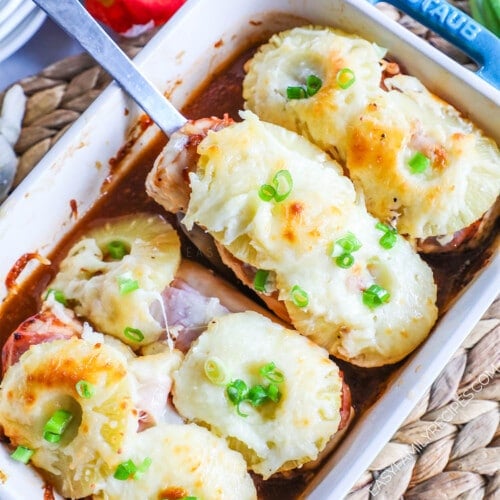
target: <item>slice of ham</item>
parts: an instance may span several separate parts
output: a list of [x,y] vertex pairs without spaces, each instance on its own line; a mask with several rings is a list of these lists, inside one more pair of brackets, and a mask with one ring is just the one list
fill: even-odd
[[45,309],[22,322],[19,326],[10,336],[7,340],[2,350],[2,375],[12,365],[17,362],[22,355],[28,350],[30,346],[61,339],[68,339],[76,336],[80,336],[82,332],[82,327],[77,321],[69,317],[62,317],[58,315],[51,309]]

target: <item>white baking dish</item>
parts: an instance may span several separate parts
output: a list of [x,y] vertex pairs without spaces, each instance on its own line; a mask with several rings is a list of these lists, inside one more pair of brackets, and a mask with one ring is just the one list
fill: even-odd
[[[490,112],[500,106],[500,91],[455,63],[380,13],[365,0],[248,0],[236,2],[229,0],[192,0],[187,2],[135,60],[142,70],[162,92],[166,92],[178,108],[209,74],[250,39],[258,39],[263,31],[269,33],[308,21],[317,24],[327,24],[357,33],[388,48],[392,56],[404,62],[406,70],[419,78],[432,90],[454,104],[500,142],[500,114]],[[97,199],[109,171],[108,161],[123,145],[140,112],[117,86],[111,85],[55,145],[22,184],[0,208],[0,301],[6,297],[5,277],[20,255],[36,251],[46,256]],[[341,499],[392,435],[493,300],[500,288],[500,259],[497,255],[466,289],[455,304],[441,320],[428,340],[409,360],[381,398],[350,430],[347,437],[303,494],[313,499]],[[28,468],[16,466],[13,470],[6,452],[0,454],[0,469],[7,473],[7,479],[0,487],[0,498],[7,499],[44,498],[40,486],[21,478]],[[149,127],[132,150],[131,155],[150,141],[158,132],[155,127]],[[36,265],[31,263],[20,277],[25,278]]]

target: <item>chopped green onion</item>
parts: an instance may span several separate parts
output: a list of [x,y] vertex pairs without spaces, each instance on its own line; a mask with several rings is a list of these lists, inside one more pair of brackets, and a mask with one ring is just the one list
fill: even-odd
[[275,383],[271,383],[267,388],[267,395],[269,399],[276,403],[281,399],[281,392],[280,392],[278,387]]
[[343,253],[335,258],[336,265],[344,269],[348,269],[349,268],[353,265],[354,261],[354,257],[349,253]]
[[322,81],[317,75],[312,74],[306,77],[306,86],[288,86],[286,90],[288,99],[303,99],[314,95],[321,89],[322,85]]
[[124,276],[120,276],[116,279],[118,280],[120,294],[123,295],[130,293],[135,290],[139,289],[139,285],[138,281],[131,278],[128,278]]
[[335,244],[339,245],[346,253],[351,253],[360,249],[362,245],[360,241],[356,237],[353,233],[349,232],[344,236],[335,241]]
[[264,201],[270,201],[275,197],[276,193],[276,191],[274,187],[268,184],[263,184],[260,188],[258,194],[260,198]]
[[135,342],[140,342],[144,339],[144,335],[140,329],[138,329],[130,327],[126,327],[124,330],[124,335],[129,339]]
[[49,432],[44,432],[43,435],[44,440],[51,443],[56,443],[60,442],[62,436],[59,434],[57,434]]
[[259,372],[261,376],[270,381],[275,383],[279,383],[283,382],[285,378],[284,375],[281,371],[276,370],[276,366],[274,362],[270,362],[259,369]]
[[392,232],[386,232],[379,240],[379,244],[385,249],[389,249],[393,248],[397,241],[397,237],[396,233]]
[[255,290],[256,290],[260,292],[266,292],[266,286],[269,274],[269,271],[261,269],[259,269],[256,273],[254,279],[253,285]]
[[84,380],[81,380],[76,383],[75,387],[77,392],[79,396],[84,398],[85,399],[90,399],[94,394],[94,386],[88,382]]
[[306,89],[300,86],[288,86],[286,90],[287,96],[287,98],[291,100],[296,99],[302,99],[307,97],[307,94]]
[[247,397],[251,404],[255,407],[259,406],[263,404],[267,398],[267,392],[265,388],[261,385],[254,385],[249,389]]
[[127,461],[120,463],[117,467],[113,476],[115,479],[122,480],[126,480],[133,476],[137,471],[137,467],[131,459],[127,460]]
[[204,372],[206,376],[210,382],[216,385],[224,385],[227,381],[227,375],[225,367],[223,363],[219,358],[215,357],[210,357],[205,361],[204,366]]
[[146,457],[138,466],[130,459],[126,461],[119,464],[116,469],[113,477],[119,480],[127,480],[131,478],[135,480],[140,478],[148,469],[152,463],[152,459],[150,457]]
[[385,303],[389,301],[390,297],[390,293],[385,289],[377,284],[373,284],[367,289],[363,291],[362,300],[365,305],[372,309],[380,306]]
[[274,198],[276,202],[280,202],[284,200],[288,197],[292,190],[293,186],[293,180],[291,175],[288,170],[284,169],[285,170],[279,170],[275,175],[273,179],[273,184],[275,191]]
[[429,167],[431,162],[429,158],[420,152],[416,152],[410,159],[408,162],[409,167],[412,173],[416,174],[417,173],[421,173],[425,171]]
[[293,303],[298,307],[304,307],[308,305],[309,301],[308,293],[304,290],[298,285],[294,285],[291,290],[291,294]]
[[17,448],[10,455],[14,460],[27,464],[34,453],[34,450],[24,446],[17,446]]
[[45,424],[43,430],[44,431],[43,436],[46,441],[53,443],[59,442],[62,436],[62,435],[73,418],[72,413],[66,410],[59,409],[54,413]]
[[379,240],[379,244],[385,249],[392,249],[397,242],[397,230],[394,228],[381,222],[377,222],[375,227],[380,230],[384,232],[383,236]]
[[129,253],[126,243],[120,240],[113,240],[107,244],[106,248],[108,253],[112,258],[116,260],[120,260]]
[[354,72],[349,68],[343,68],[337,72],[336,79],[337,82],[340,87],[345,90],[352,86],[356,80]]
[[236,379],[229,383],[226,388],[227,395],[232,403],[236,404],[240,402],[247,397],[248,389],[247,385],[242,379]]
[[248,392],[248,386],[244,381],[240,379],[236,379],[228,384],[226,387],[226,392],[229,399],[236,407],[238,415],[244,417],[249,416],[240,410],[240,404],[247,398]]
[[321,89],[322,85],[322,80],[317,76],[313,74],[310,74],[306,79],[306,92],[309,97],[313,96],[314,95]]
[[180,500],[198,500],[198,497],[194,496],[185,496],[179,499]]
[[270,201],[274,199],[276,202],[280,202],[286,199],[292,191],[293,185],[293,180],[289,170],[284,169],[277,172],[274,176],[272,181],[272,185],[266,184],[261,185],[258,194],[263,201]]
[[57,290],[52,288],[49,288],[46,294],[45,299],[48,299],[49,296],[52,295],[56,301],[64,305],[68,304],[64,294],[61,290]]
[[146,457],[142,462],[142,463],[137,466],[137,470],[136,471],[133,475],[133,479],[138,479],[148,470],[152,463],[152,459],[150,457]]

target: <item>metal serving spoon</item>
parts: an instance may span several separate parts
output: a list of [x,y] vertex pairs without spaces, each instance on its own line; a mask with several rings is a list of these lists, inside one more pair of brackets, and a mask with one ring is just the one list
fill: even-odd
[[[148,79],[144,77],[130,59],[120,48],[82,5],[78,0],[34,0],[44,11],[72,37],[77,40],[88,53],[94,58],[135,101],[149,116],[168,137],[188,121],[153,85]],[[219,273],[230,279],[228,268],[222,262],[212,239],[200,228],[195,226],[189,232],[182,223],[183,214],[178,214],[177,218],[181,229],[192,243]]]
[[186,118],[155,88],[151,82],[142,75],[134,64],[83,6],[78,0],[33,0],[42,9],[90,54],[140,106],[168,137],[186,122]]

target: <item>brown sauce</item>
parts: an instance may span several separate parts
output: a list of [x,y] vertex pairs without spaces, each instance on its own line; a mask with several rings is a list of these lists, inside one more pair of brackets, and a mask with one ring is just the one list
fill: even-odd
[[[51,264],[36,271],[14,297],[7,299],[2,306],[2,315],[0,319],[0,339],[3,344],[12,331],[25,319],[37,312],[41,304],[41,294],[55,275],[59,264],[75,241],[91,227],[104,219],[126,214],[148,211],[163,214],[175,225],[175,219],[165,213],[163,209],[146,195],[144,187],[146,175],[151,169],[154,161],[167,141],[160,135],[150,148],[142,152],[126,176],[103,193],[90,212],[83,217],[74,231],[64,239],[50,257]],[[205,82],[182,110],[183,114],[191,119],[228,114],[235,120],[239,120],[238,111],[243,109],[242,88],[243,66],[255,49],[248,49]],[[439,291],[438,304],[442,313],[474,275],[487,261],[492,253],[491,241],[471,252],[428,256],[424,257],[433,269]],[[343,371],[346,380],[351,389],[353,406],[358,416],[378,399],[402,363],[370,369],[356,367],[340,360],[335,360]],[[297,499],[311,476],[310,471],[286,477],[275,477],[265,482],[254,476],[260,499],[265,500]],[[192,245],[181,233],[184,255],[191,257],[196,254],[202,262],[208,265]],[[118,156],[109,162],[115,170],[124,154],[122,150]]]

